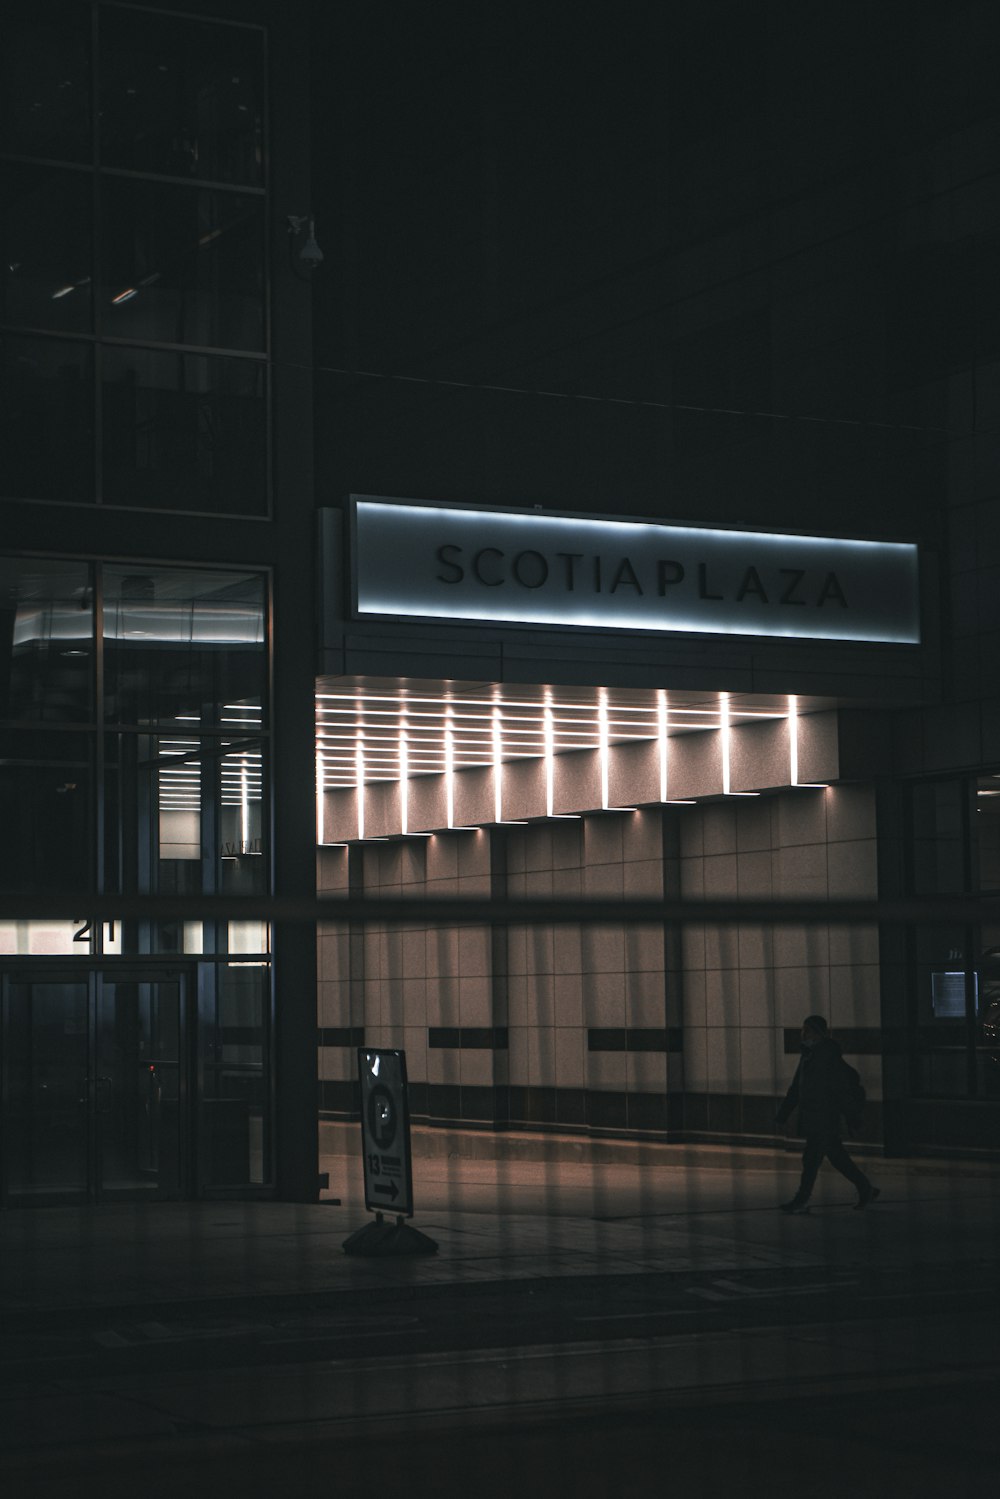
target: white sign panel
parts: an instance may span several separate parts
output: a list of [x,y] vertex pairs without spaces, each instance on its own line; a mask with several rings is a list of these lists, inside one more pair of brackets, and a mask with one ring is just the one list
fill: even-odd
[[410,1217],[413,1211],[412,1170],[405,1059],[403,1051],[360,1048],[358,1052],[366,1208]]
[[354,610],[359,615],[642,631],[683,632],[915,644],[920,640],[917,548],[914,544],[694,527],[549,514],[536,511],[487,510],[355,497],[353,503]]

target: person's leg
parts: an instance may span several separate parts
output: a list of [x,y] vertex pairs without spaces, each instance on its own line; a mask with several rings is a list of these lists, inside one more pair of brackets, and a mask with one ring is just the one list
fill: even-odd
[[802,1168],[799,1186],[792,1200],[783,1206],[790,1210],[794,1210],[805,1205],[810,1197],[824,1153],[825,1145],[822,1136],[807,1134],[802,1159]]
[[855,1163],[839,1138],[834,1137],[828,1140],[825,1153],[831,1164],[854,1185],[858,1192],[860,1201],[870,1201],[873,1191],[872,1184],[868,1178]]

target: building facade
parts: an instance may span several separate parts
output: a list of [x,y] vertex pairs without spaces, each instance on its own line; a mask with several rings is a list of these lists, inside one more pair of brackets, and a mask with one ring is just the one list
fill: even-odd
[[[740,1142],[770,1140],[804,1013],[825,1012],[869,1090],[868,1143],[894,1151],[995,1150],[999,1117],[990,906],[1000,876],[999,475],[997,470],[996,117],[982,4],[877,9],[861,36],[838,15],[721,1],[686,16],[646,11],[616,32],[488,6],[471,16],[257,0],[171,8],[96,0],[44,0],[3,20],[0,552],[3,1202],[257,1193],[315,1197],[321,1127],[356,1111],[355,1047],[405,1048],[414,1118],[440,1125]],[[312,901],[315,894],[524,902],[523,920],[274,921],[219,914],[218,896]],[[926,919],[697,921],[700,900],[928,901]],[[552,921],[532,901],[606,901]],[[628,898],[654,902],[635,920],[614,912]]]

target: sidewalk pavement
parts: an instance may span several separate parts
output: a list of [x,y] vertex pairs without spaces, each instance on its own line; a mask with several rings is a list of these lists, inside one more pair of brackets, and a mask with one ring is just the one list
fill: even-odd
[[321,1165],[330,1182],[316,1205],[244,1200],[34,1208],[0,1213],[0,1312],[25,1314],[60,1307],[91,1308],[354,1290],[391,1284],[424,1286],[615,1273],[859,1264],[898,1268],[993,1263],[1000,1224],[1000,1172],[985,1165],[914,1161],[870,1161],[867,1168],[882,1187],[881,1200],[865,1213],[849,1211],[854,1192],[829,1166],[823,1166],[810,1216],[790,1220],[775,1209],[794,1189],[798,1161],[784,1152],[583,1141],[560,1136],[505,1136],[414,1129],[414,1225],[438,1241],[439,1253],[423,1259],[368,1260],[343,1255],[342,1241],[365,1221],[358,1126],[323,1126]]
[[[469,1492],[463,1470],[442,1467],[447,1453],[462,1452],[483,1499],[512,1492],[593,1499],[684,1472],[707,1493],[742,1482],[748,1451],[773,1492],[793,1465],[829,1453],[808,1481],[816,1497],[972,1494],[994,1469],[995,1393],[1000,1375],[995,1283],[1000,1191],[994,1170],[917,1162],[870,1162],[883,1196],[870,1210],[854,1212],[851,1187],[825,1166],[808,1216],[786,1217],[776,1207],[795,1187],[797,1161],[786,1153],[518,1137],[499,1142],[414,1130],[415,1224],[439,1243],[429,1258],[363,1260],[343,1254],[342,1241],[365,1221],[358,1128],[324,1129],[322,1167],[331,1181],[318,1204],[226,1201],[41,1208],[0,1214],[0,1490],[16,1499],[99,1492],[109,1499],[238,1491],[248,1499],[267,1494],[368,1496],[374,1482],[441,1499]],[[810,1411],[837,1412],[835,1432],[816,1433]]]

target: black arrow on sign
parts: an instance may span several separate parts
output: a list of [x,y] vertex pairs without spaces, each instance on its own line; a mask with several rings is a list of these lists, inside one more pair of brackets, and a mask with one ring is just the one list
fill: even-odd
[[385,1184],[375,1184],[373,1189],[375,1193],[381,1193],[389,1196],[392,1201],[399,1195],[398,1189],[394,1181],[387,1185]]

